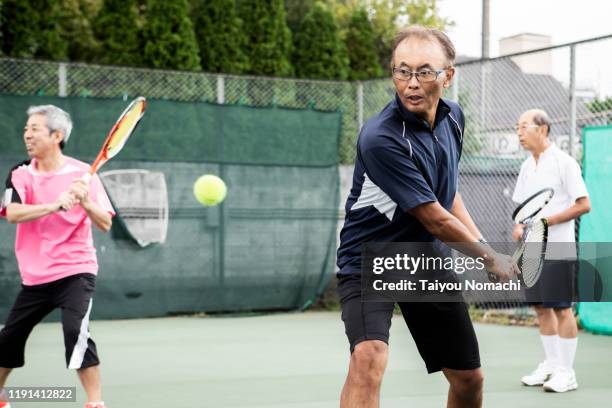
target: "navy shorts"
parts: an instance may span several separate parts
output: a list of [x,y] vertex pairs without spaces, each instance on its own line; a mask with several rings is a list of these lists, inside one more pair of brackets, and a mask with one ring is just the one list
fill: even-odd
[[[463,370],[475,369],[480,367],[479,347],[466,304],[457,302],[400,302],[399,307],[429,373],[437,372],[444,368]],[[389,344],[389,333],[395,302],[361,302],[361,275],[353,275],[339,275],[338,289],[342,308],[342,318],[352,353],[357,344],[366,340],[379,340]]]

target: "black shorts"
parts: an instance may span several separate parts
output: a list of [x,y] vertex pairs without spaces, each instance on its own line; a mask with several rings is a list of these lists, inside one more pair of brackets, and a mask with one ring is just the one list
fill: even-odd
[[[444,368],[463,370],[475,369],[480,367],[479,347],[466,304],[457,302],[416,302],[408,303],[400,302],[399,307],[429,373],[437,372]],[[339,275],[338,289],[342,308],[342,317],[352,353],[357,344],[366,340],[379,340],[388,344],[392,317],[395,303],[391,302],[361,302],[361,275]]]
[[71,369],[78,369],[98,365],[99,361],[95,344],[89,335],[88,327],[93,295],[95,290],[96,277],[92,274],[87,273],[70,276],[53,282],[39,285],[27,286],[23,285],[10,312],[5,325],[0,332],[0,367],[11,368],[24,366],[24,352],[26,341],[35,325],[56,308],[60,308],[64,338],[66,363],[67,367]]
[[542,269],[540,277],[537,283],[531,288],[527,289],[526,293],[527,299],[531,305],[559,309],[570,308],[576,296],[576,262],[569,260],[545,260]]

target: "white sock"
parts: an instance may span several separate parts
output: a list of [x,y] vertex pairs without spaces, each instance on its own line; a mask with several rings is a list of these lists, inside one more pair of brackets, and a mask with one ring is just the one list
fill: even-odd
[[560,350],[559,343],[560,337],[557,335],[540,335],[545,354],[545,360],[549,367],[554,367],[559,365],[559,360]]
[[569,370],[573,369],[574,360],[577,347],[577,338],[559,338],[559,362],[561,366]]

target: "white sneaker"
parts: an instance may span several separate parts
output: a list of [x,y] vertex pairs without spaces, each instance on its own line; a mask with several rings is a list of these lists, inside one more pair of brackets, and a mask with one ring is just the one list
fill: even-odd
[[545,391],[561,393],[577,389],[578,387],[574,370],[569,370],[565,368],[555,368],[555,369],[550,379],[543,384],[543,387]]
[[521,380],[522,383],[527,386],[539,386],[544,384],[551,376],[553,372],[553,368],[545,362],[541,362],[538,366],[531,374],[522,377]]

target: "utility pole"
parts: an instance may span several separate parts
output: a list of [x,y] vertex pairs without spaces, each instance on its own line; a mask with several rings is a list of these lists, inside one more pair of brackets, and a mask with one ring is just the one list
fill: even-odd
[[482,138],[484,133],[486,118],[486,104],[488,67],[489,63],[485,60],[490,57],[489,52],[489,34],[490,30],[489,25],[489,0],[482,0],[482,30],[481,34],[482,38],[481,45],[481,55],[482,61],[480,67],[481,72],[480,79],[481,80],[480,87],[479,125],[480,137]]
[[489,49],[490,51],[489,42],[490,33],[489,20],[489,0],[482,0],[482,30],[481,34],[482,38],[481,45],[481,58],[485,59],[490,57]]

